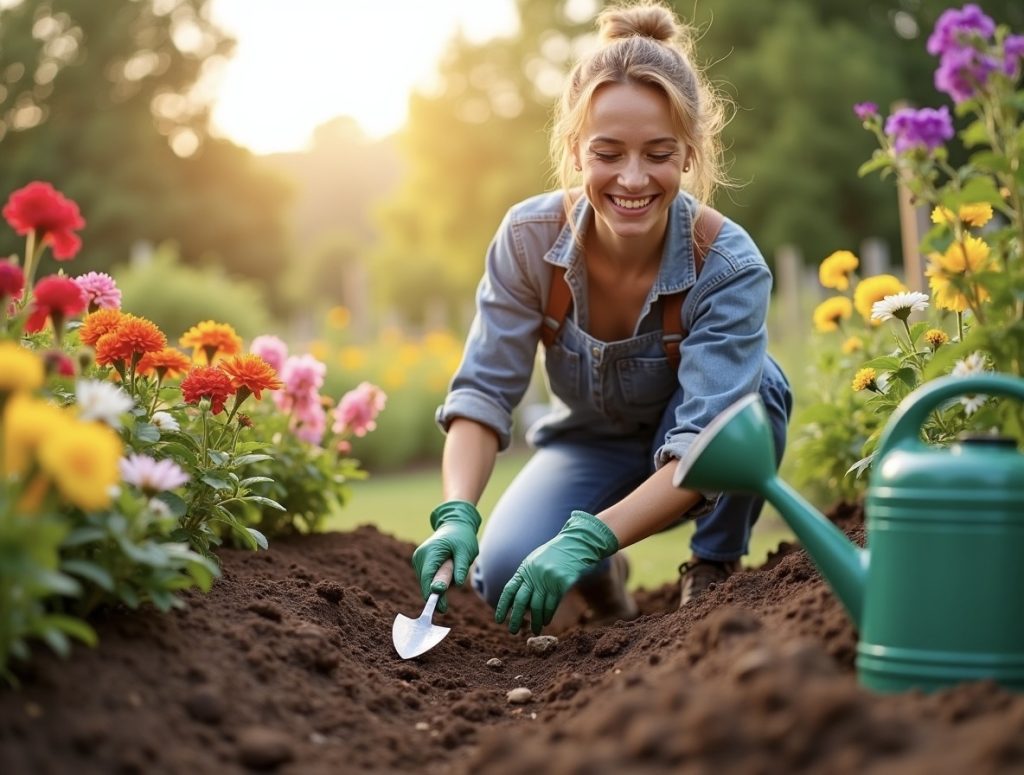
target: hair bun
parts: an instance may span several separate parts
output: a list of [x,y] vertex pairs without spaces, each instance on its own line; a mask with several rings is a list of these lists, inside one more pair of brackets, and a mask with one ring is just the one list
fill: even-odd
[[597,22],[601,42],[606,43],[635,36],[646,37],[662,43],[670,44],[676,41],[680,33],[680,27],[675,16],[671,10],[663,5],[651,3],[625,7],[607,8],[598,15]]

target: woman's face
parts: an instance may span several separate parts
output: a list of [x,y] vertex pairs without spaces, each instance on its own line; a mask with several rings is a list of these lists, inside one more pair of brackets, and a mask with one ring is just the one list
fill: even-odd
[[687,148],[678,138],[674,129],[667,97],[656,87],[626,83],[604,85],[595,94],[574,155],[582,173],[585,194],[594,209],[597,233],[624,239],[662,234],[666,227],[669,208],[679,189]]

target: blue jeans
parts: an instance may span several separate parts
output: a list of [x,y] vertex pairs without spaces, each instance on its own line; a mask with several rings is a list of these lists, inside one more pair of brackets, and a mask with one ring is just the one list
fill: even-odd
[[[499,500],[485,524],[480,543],[480,553],[473,568],[472,584],[478,593],[494,607],[507,582],[530,551],[557,535],[574,508],[596,514],[623,498],[654,473],[653,455],[674,423],[674,406],[683,399],[681,389],[667,406],[661,424],[654,436],[580,440],[560,439],[550,442],[535,452]],[[696,530],[691,541],[691,551],[699,558],[724,561],[735,560],[747,554],[750,532],[761,511],[764,500],[757,496],[724,493],[712,511],[696,520]],[[771,421],[778,466],[786,443],[786,428],[792,405],[792,395],[784,375],[771,359],[767,359],[759,391]],[[590,573],[599,574],[607,570],[607,559]]]

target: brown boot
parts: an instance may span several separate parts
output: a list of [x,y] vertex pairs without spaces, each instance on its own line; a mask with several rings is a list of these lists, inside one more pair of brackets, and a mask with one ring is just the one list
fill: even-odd
[[720,584],[740,569],[740,561],[717,561],[700,558],[694,555],[690,560],[680,565],[679,570],[681,574],[681,592],[680,607],[687,605],[703,596],[706,592]]
[[611,624],[620,620],[628,621],[639,617],[639,609],[632,595],[626,588],[629,575],[629,563],[624,553],[618,552],[611,557],[608,571],[598,576],[581,580],[576,586],[590,610],[589,625],[600,625]]

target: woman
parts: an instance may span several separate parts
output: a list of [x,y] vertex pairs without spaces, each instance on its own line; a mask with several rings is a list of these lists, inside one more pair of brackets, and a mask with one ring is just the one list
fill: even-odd
[[[465,353],[437,419],[447,434],[442,461],[443,502],[430,514],[433,533],[412,555],[425,598],[443,561],[454,559],[454,583],[463,584],[473,561],[473,585],[515,634],[528,612],[534,633],[541,631],[570,587],[579,590],[598,621],[635,618],[638,609],[625,588],[627,565],[618,550],[687,519],[697,519],[690,560],[683,564],[682,605],[737,570],[762,503],[753,497],[697,492],[672,486],[675,464],[708,421],[744,394],[758,390],[768,407],[780,456],[792,399],[784,375],[767,355],[765,319],[772,279],[764,260],[747,233],[703,204],[722,177],[719,138],[724,110],[690,59],[689,32],[665,6],[648,3],[604,10],[598,18],[602,46],[575,66],[557,111],[551,142],[563,190],[530,198],[510,209],[490,246]],[[496,505],[478,546],[477,532],[482,520],[475,506],[492,472],[496,454],[510,443],[512,413],[527,389],[539,341],[544,340],[544,368],[555,408],[527,432],[535,453]]]

